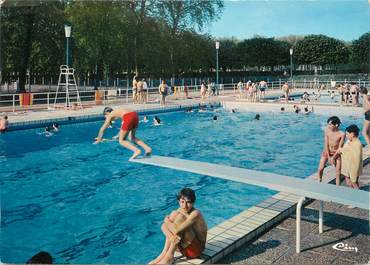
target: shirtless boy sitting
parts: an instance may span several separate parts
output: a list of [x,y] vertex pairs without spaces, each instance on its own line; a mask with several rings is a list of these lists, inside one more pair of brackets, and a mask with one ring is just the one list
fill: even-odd
[[324,137],[324,149],[321,155],[318,171],[319,181],[321,182],[326,162],[328,162],[328,160],[331,165],[335,165],[336,169],[336,185],[340,185],[341,161],[339,151],[338,149],[343,146],[345,138],[344,132],[340,131],[339,128],[341,122],[339,118],[335,116],[331,116],[327,121],[327,126],[325,130]]
[[196,198],[193,190],[189,188],[183,188],[177,196],[180,208],[172,212],[170,216],[166,216],[162,225],[162,230],[166,238],[164,247],[160,255],[148,264],[171,264],[174,258],[174,254],[176,250],[180,251],[186,258],[196,258],[200,256],[205,247],[207,232],[207,225],[200,211],[193,207]]

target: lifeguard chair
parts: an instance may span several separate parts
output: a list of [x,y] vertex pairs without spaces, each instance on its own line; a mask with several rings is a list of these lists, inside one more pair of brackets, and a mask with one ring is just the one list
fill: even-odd
[[74,68],[70,68],[66,65],[61,65],[60,68],[60,72],[57,89],[56,92],[54,102],[54,109],[58,107],[58,93],[65,91],[65,99],[64,108],[67,109],[77,109],[77,108],[81,109],[83,108],[76,81],[74,74]]

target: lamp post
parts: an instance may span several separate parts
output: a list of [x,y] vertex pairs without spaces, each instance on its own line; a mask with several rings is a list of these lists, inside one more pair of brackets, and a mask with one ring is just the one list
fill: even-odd
[[290,53],[290,77],[292,81],[292,76],[293,64],[292,57],[293,53],[293,49],[291,47],[289,51]]
[[67,25],[65,25],[64,29],[65,29],[66,45],[66,65],[69,66],[69,39],[71,35],[71,26]]
[[219,79],[218,68],[219,68],[218,63],[218,51],[220,46],[220,42],[218,41],[215,42],[216,52],[216,85],[220,84],[219,83]]

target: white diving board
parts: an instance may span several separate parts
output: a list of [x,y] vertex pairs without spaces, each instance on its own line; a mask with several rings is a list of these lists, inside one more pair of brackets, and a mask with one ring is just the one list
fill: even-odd
[[302,179],[271,173],[252,170],[241,168],[196,161],[160,156],[159,155],[129,160],[133,162],[179,170],[204,175],[259,186],[279,191],[291,193],[302,197],[306,197],[323,201],[334,202],[369,210],[369,192],[361,190],[357,190],[335,185],[317,182],[309,179]]
[[357,190],[345,187],[322,183],[308,179],[301,179],[277,174],[264,172],[229,166],[189,160],[160,156],[152,156],[142,158],[132,159],[129,161],[133,162],[162,167],[189,172],[197,174],[206,175],[218,178],[259,186],[271,189],[291,193],[300,196],[299,200],[296,207],[296,253],[300,253],[301,249],[301,236],[300,232],[301,222],[301,210],[305,197],[319,200],[319,233],[323,233],[323,201],[334,202],[369,210],[370,199],[369,192],[361,190]]

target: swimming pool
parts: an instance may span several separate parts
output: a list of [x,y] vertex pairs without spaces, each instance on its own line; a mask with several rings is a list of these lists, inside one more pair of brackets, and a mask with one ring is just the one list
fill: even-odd
[[[243,184],[161,168],[139,165],[127,161],[131,153],[122,148],[115,142],[104,143],[97,145],[91,144],[102,122],[63,125],[58,135],[47,137],[38,129],[11,132],[0,136],[1,186],[1,255],[3,263],[22,263],[41,250],[51,252],[55,263],[146,263],[161,251],[164,239],[159,228],[164,216],[177,207],[175,193],[185,186],[195,189],[197,194],[196,206],[202,210],[210,228],[270,196],[273,191]],[[261,121],[254,120],[255,113],[239,113],[233,114],[219,108],[217,112],[170,113],[158,115],[164,121],[164,126],[154,126],[150,123],[141,123],[138,135],[154,148],[154,154],[218,163],[298,177],[306,177],[316,170],[322,148],[323,130],[328,117],[316,115],[297,115],[293,113],[261,113]],[[362,120],[342,116],[343,128],[353,122],[360,125]],[[118,123],[115,128],[109,129],[106,136],[117,134]],[[217,122],[212,119],[213,115],[219,116]]]

